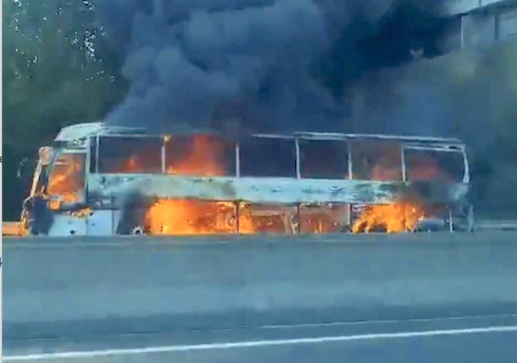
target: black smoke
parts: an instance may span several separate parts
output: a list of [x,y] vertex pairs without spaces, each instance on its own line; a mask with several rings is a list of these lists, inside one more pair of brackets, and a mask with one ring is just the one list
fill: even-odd
[[344,131],[351,127],[346,121],[348,111],[342,101],[343,90],[349,81],[361,77],[362,73],[375,67],[398,64],[408,59],[410,47],[432,48],[425,39],[435,30],[436,8],[430,1],[340,0],[103,0],[98,3],[114,45],[120,46],[125,54],[123,74],[131,83],[131,88],[125,100],[106,117],[109,124],[144,125],[156,130],[173,132],[213,129],[226,130],[240,128],[257,131],[288,131],[297,130]]
[[351,82],[365,77],[366,73],[388,67],[395,67],[414,60],[416,55],[425,58],[432,58],[441,55],[440,42],[449,25],[450,19],[442,16],[443,10],[439,2],[423,0],[400,0],[388,2],[387,10],[375,21],[368,17],[368,13],[364,11],[358,12],[342,30],[323,61],[329,77],[329,88],[336,97],[342,96],[345,89]]
[[[129,16],[131,29],[123,75],[131,81],[131,89],[124,102],[109,115],[106,121],[116,124],[144,124],[150,127],[176,131],[212,128],[211,120],[219,114],[225,114],[227,118],[245,119],[248,127],[270,128],[291,122],[295,117],[333,111],[339,108],[326,91],[309,74],[310,63],[323,49],[327,43],[326,25],[319,7],[309,0],[283,0],[279,1],[209,1],[173,1],[133,2]],[[119,29],[128,28],[128,23],[119,25]],[[126,13],[121,21],[128,22]],[[110,6],[125,5],[125,4],[110,3]]]

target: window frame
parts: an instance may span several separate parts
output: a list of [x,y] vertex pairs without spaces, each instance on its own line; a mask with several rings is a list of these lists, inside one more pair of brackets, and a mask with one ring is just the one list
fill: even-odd
[[463,147],[451,146],[447,145],[441,146],[435,146],[415,145],[407,144],[402,146],[402,151],[404,170],[404,180],[408,182],[407,174],[406,155],[406,151],[423,151],[453,153],[457,153],[461,155],[463,160],[463,176],[458,183],[470,183],[470,176],[469,165],[466,153]]
[[56,199],[60,198],[61,194],[50,194],[49,188],[53,173],[55,169],[56,164],[59,158],[65,155],[78,155],[82,156],[82,187],[78,190],[74,192],[66,194],[74,194],[78,196],[78,202],[84,202],[86,198],[86,194],[87,172],[86,168],[87,162],[87,152],[84,150],[62,150],[57,152],[52,161],[49,168],[45,171],[46,173],[45,193],[52,199]]

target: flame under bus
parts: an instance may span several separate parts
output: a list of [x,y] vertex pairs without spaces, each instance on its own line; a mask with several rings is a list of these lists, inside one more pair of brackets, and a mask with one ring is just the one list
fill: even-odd
[[149,135],[142,129],[110,127],[98,123],[77,125],[63,129],[56,139],[58,147],[41,156],[30,196],[25,203],[22,221],[30,233],[56,235],[99,235],[132,234],[177,235],[230,233],[279,233],[394,232],[424,230],[473,228],[473,215],[467,197],[469,186],[469,172],[464,143],[455,139],[323,133],[297,133],[290,135],[252,135],[235,140],[212,134],[168,135]]

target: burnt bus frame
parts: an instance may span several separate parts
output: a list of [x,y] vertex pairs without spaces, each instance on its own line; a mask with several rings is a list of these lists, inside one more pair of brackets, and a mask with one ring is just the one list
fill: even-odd
[[[296,152],[295,163],[296,176],[277,178],[281,179],[300,180],[319,182],[315,179],[301,177],[300,140],[339,141],[347,142],[348,178],[339,180],[344,181],[360,181],[354,178],[353,171],[354,171],[352,154],[353,150],[353,141],[371,140],[388,141],[393,141],[399,144],[401,157],[402,181],[388,181],[383,184],[402,185],[408,185],[406,171],[405,150],[420,150],[462,153],[464,163],[464,172],[463,181],[458,184],[468,185],[470,179],[468,162],[465,145],[460,140],[452,139],[379,135],[339,134],[322,133],[296,133],[292,135],[258,134],[252,134],[247,137],[260,138],[269,138],[293,140]],[[99,173],[99,154],[100,138],[161,138],[163,142],[161,156],[162,173],[154,174],[149,173],[135,174],[120,174],[137,178],[139,177],[165,174],[166,157],[165,148],[167,136],[143,134],[108,134],[104,135],[97,135],[89,138],[86,144],[87,162],[87,167],[85,171],[85,189],[88,196],[88,182],[93,174],[104,175],[111,175],[107,173]],[[233,141],[235,152],[235,174],[223,177],[210,177],[210,179],[241,179],[241,173],[240,142],[223,137],[222,140]],[[463,203],[465,201],[451,199],[446,202],[449,213],[449,230],[452,231],[452,206]],[[348,216],[348,225],[352,224],[352,209],[354,202],[336,201],[324,201],[320,203],[348,204],[349,211]],[[299,213],[301,204],[321,204],[314,201],[308,200],[291,203],[278,203],[296,205]],[[183,199],[209,200],[218,201],[218,198],[205,198],[186,195]],[[95,157],[95,172],[91,173],[91,157]],[[384,204],[387,202],[380,202],[365,200],[362,204]],[[246,177],[256,179],[256,183],[271,177]],[[93,140],[95,144],[95,156],[91,155],[92,148],[90,146]],[[168,178],[182,178],[182,175],[169,175]],[[376,182],[369,180],[359,180],[367,184]],[[241,198],[232,200],[237,203],[246,200]],[[216,134],[202,133],[203,135],[220,136]],[[174,196],[173,199],[182,199],[181,196]],[[193,179],[202,179],[207,177],[200,176]],[[188,134],[180,136],[193,136],[197,134]],[[107,209],[118,209],[114,205]]]

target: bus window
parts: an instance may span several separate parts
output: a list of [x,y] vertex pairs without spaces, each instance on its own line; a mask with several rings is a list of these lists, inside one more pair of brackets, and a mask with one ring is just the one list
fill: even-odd
[[240,175],[254,177],[291,177],[296,178],[296,152],[295,141],[292,139],[259,137],[252,137],[241,140],[240,147]]
[[[67,153],[57,156],[50,172],[48,183],[47,192],[49,196],[59,196],[63,197],[75,195],[83,190],[84,186],[84,168],[85,154],[75,153]],[[71,201],[76,201],[74,197]]]
[[98,155],[99,153],[98,166],[99,173],[159,173],[162,171],[161,158],[161,152],[163,144],[163,139],[155,137],[100,137]]
[[450,152],[434,150],[408,149],[405,152],[406,173],[408,181],[420,181],[439,180],[458,183],[463,181],[465,173],[465,161],[462,152]]
[[200,135],[176,136],[172,136],[166,137],[166,172],[169,174],[202,176],[235,176],[235,143],[228,141],[216,136],[199,134]]
[[300,173],[302,178],[329,179],[344,179],[348,178],[348,149],[346,141],[312,140],[299,140],[300,160]]
[[363,140],[352,142],[352,159],[353,179],[360,180],[387,181],[402,181],[401,144],[396,142],[381,140]]

